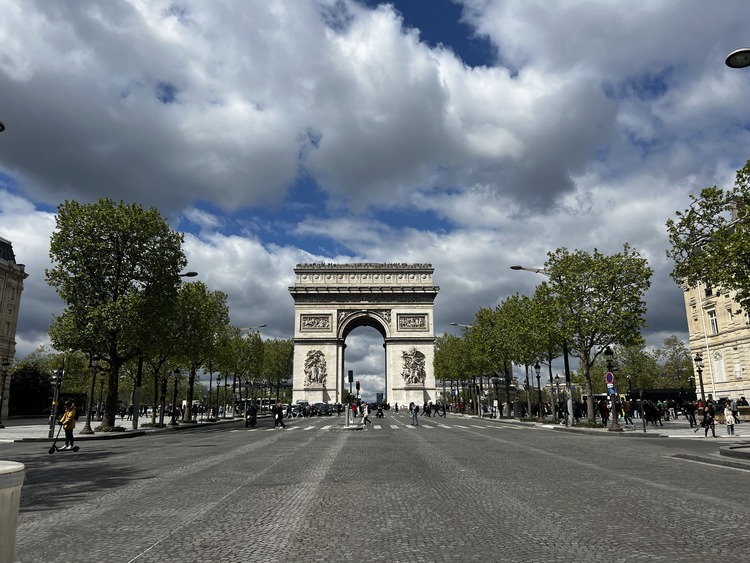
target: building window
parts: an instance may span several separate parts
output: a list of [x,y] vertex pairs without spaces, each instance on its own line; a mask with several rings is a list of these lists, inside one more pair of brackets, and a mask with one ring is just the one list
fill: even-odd
[[726,310],[727,312],[727,320],[728,324],[733,324],[734,320],[733,311],[732,313],[731,305],[729,308],[728,306]]
[[705,296],[708,297],[712,297],[713,295],[713,290],[711,285],[710,284],[706,284],[705,287]]
[[711,330],[711,334],[715,335],[719,333],[717,316],[715,310],[709,310],[707,312],[709,319]]
[[717,352],[714,355],[713,368],[714,366],[714,382],[719,383],[726,382],[726,376],[724,362],[721,353]]

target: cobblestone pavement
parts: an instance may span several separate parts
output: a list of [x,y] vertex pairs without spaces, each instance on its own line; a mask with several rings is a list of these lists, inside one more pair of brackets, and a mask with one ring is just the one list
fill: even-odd
[[130,562],[371,561],[441,562],[446,561],[664,561],[727,558],[740,561],[748,554],[747,522],[750,512],[743,497],[750,486],[750,471],[692,462],[674,456],[685,453],[714,455],[718,440],[638,439],[602,434],[567,432],[460,417],[421,420],[419,428],[410,426],[408,414],[390,415],[363,430],[344,431],[335,417],[288,420],[286,429],[272,429],[268,420],[251,430],[238,425],[85,443],[79,453],[46,454],[47,443],[0,444],[0,458],[26,463],[28,472],[21,499],[16,556],[21,563],[57,560]]

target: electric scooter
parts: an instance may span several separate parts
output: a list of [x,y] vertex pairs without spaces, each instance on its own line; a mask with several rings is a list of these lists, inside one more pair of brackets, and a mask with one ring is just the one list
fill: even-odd
[[49,454],[52,454],[56,452],[63,451],[69,451],[78,452],[80,448],[76,445],[71,449],[66,449],[56,446],[57,441],[59,436],[62,429],[62,424],[60,424],[57,434],[53,443],[51,447],[48,451]]

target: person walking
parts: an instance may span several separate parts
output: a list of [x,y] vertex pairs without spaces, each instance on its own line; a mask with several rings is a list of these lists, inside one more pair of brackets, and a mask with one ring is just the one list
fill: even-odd
[[725,421],[727,429],[727,434],[733,437],[734,433],[734,427],[735,419],[730,404],[726,402],[724,410]]
[[362,424],[365,425],[368,423],[372,424],[372,423],[369,419],[370,412],[370,408],[368,404],[367,403],[363,403],[362,408]]
[[602,418],[602,423],[603,427],[607,427],[608,422],[610,413],[607,402],[603,397],[600,401],[598,406],[601,418]]
[[65,445],[60,449],[65,450],[71,450],[74,446],[74,441],[73,430],[76,424],[76,413],[75,404],[68,400],[65,404],[65,411],[60,419],[60,423],[65,433]]
[[714,409],[711,404],[707,404],[704,409],[704,415],[702,425],[704,428],[704,437],[707,437],[710,428],[713,437],[716,437],[715,430],[715,424]]
[[418,419],[419,415],[419,406],[415,404],[412,410],[412,425],[419,425]]
[[284,413],[283,408],[280,402],[277,402],[273,409],[274,423],[274,429],[278,426],[285,429],[285,425],[283,421]]

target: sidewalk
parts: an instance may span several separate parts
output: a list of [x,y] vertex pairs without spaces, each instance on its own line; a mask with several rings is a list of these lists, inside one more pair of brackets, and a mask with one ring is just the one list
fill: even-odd
[[[168,418],[165,418],[165,428],[160,428],[149,426],[143,427],[144,423],[151,424],[151,417],[139,418],[139,430],[132,429],[133,421],[116,418],[115,425],[124,427],[126,431],[106,432],[98,432],[88,435],[81,435],[80,431],[85,427],[85,419],[81,418],[77,422],[74,434],[76,442],[93,440],[130,438],[153,432],[162,432],[183,430],[214,426],[224,424],[244,424],[244,420],[240,418],[220,419],[214,422],[181,423],[177,426],[171,426]],[[3,421],[5,428],[0,428],[0,443],[5,443],[27,441],[53,441],[49,437],[49,420],[45,418],[12,418]],[[103,422],[93,419],[90,424],[93,430]],[[60,440],[64,443],[64,433],[60,432]],[[54,429],[55,434],[59,429],[59,424]]]

